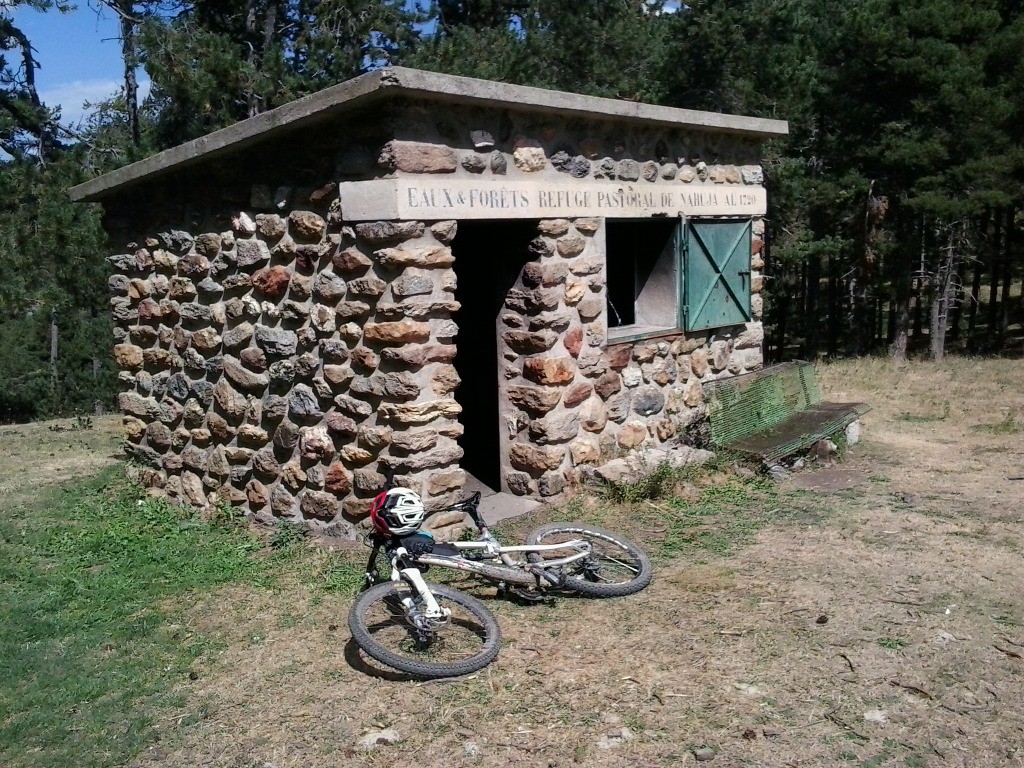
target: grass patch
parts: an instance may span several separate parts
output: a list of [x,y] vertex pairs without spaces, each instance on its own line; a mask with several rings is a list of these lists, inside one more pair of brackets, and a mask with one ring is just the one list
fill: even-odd
[[899,651],[906,647],[906,642],[898,638],[885,637],[877,639],[878,645],[886,649]]
[[698,488],[697,500],[692,502],[683,497],[672,498],[668,506],[672,513],[665,518],[669,528],[656,553],[660,557],[669,558],[677,554],[702,550],[718,555],[724,555],[749,542],[760,528],[767,524],[769,517],[767,510],[771,509],[778,497],[773,486],[761,478],[744,478],[733,476],[726,478],[708,478],[711,482]]
[[265,583],[269,573],[264,561],[253,555],[263,547],[258,538],[240,526],[213,525],[187,516],[164,501],[145,497],[141,490],[127,481],[118,467],[71,485],[45,490],[30,503],[0,509],[0,667],[6,672],[0,685],[0,764],[15,766],[110,766],[125,763],[154,739],[154,715],[162,705],[173,705],[168,692],[175,683],[187,678],[189,664],[206,649],[206,641],[173,622],[174,617],[159,607],[191,593],[242,579]]
[[978,424],[973,425],[973,429],[993,435],[1001,436],[1014,435],[1024,431],[1024,425],[1021,421],[1017,412],[1013,411],[1008,411],[1000,421],[994,423]]
[[757,531],[769,524],[800,516],[805,504],[792,502],[799,494],[782,494],[776,485],[763,476],[735,469],[727,460],[675,468],[662,463],[642,477],[628,483],[611,483],[604,489],[601,505],[584,511],[586,519],[632,536],[658,560],[667,561],[681,554],[690,557],[701,554],[725,555],[750,542]]
[[661,498],[671,492],[680,474],[679,470],[673,467],[668,462],[663,462],[633,481],[610,482],[604,489],[604,494],[607,500],[613,503],[634,503],[644,500]]
[[911,423],[929,423],[945,421],[951,414],[951,405],[947,402],[943,404],[941,411],[929,413],[914,413],[906,411],[900,413],[895,417],[900,421]]

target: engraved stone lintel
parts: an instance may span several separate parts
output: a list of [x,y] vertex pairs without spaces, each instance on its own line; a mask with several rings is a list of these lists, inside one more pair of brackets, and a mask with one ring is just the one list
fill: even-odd
[[694,186],[608,182],[556,183],[536,180],[493,182],[479,180],[398,178],[340,183],[339,188],[343,217],[350,222],[372,220],[511,219],[535,219],[589,217],[625,218],[654,216],[683,217],[735,216],[744,217],[765,215],[766,209],[766,191],[760,186]]

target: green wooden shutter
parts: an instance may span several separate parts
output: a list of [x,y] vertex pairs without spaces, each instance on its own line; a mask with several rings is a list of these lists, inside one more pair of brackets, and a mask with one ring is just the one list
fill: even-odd
[[750,320],[750,285],[751,221],[734,222],[689,221],[687,225],[684,273],[685,329],[689,331],[723,327],[742,324]]

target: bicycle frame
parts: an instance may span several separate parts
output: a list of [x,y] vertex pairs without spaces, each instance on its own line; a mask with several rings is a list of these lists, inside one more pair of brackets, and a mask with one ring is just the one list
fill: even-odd
[[[483,550],[492,556],[490,561],[469,559],[462,555],[454,556],[436,553],[425,553],[415,558],[418,563],[454,569],[480,576],[488,580],[521,586],[532,587],[541,585],[560,586],[563,578],[554,571],[565,565],[587,557],[591,552],[590,544],[583,540],[548,545],[493,546],[495,542],[491,539],[472,542],[453,542],[452,546],[460,550]],[[508,553],[540,553],[571,548],[578,550],[574,554],[553,560],[547,560],[542,563],[515,562]]]
[[[444,567],[473,574],[495,582],[531,587],[543,585],[560,586],[562,579],[557,569],[587,557],[591,554],[591,545],[584,539],[554,544],[502,546],[488,533],[476,541],[454,542],[447,545],[460,551],[459,556],[432,552],[411,556],[404,547],[399,546],[390,553],[392,581],[407,579],[423,595],[425,590],[422,575],[416,565]],[[528,554],[549,552],[569,548],[577,550],[570,555],[541,563],[533,563],[513,560],[510,554]],[[371,578],[379,548],[375,546],[367,566],[367,577]],[[488,556],[487,560],[469,559],[460,552],[482,551]],[[412,567],[400,567],[404,561],[412,561]]]
[[[505,586],[513,585],[521,587],[561,586],[565,577],[558,571],[564,566],[587,557],[591,554],[591,544],[583,539],[553,544],[503,546],[494,538],[478,512],[480,497],[479,492],[472,497],[449,507],[448,510],[462,509],[470,516],[481,535],[477,540],[446,543],[445,545],[459,551],[458,555],[435,552],[412,555],[401,545],[388,550],[391,567],[390,580],[409,582],[424,602],[424,609],[419,613],[426,619],[446,620],[450,613],[438,603],[428,588],[419,566],[435,566],[467,572]],[[512,559],[511,554],[530,554],[563,550],[567,548],[576,549],[574,553],[564,557],[539,563]],[[372,582],[380,549],[387,545],[387,540],[378,538],[374,541],[366,572],[367,583]],[[410,617],[416,617],[415,600],[411,597],[402,598],[403,606]],[[486,559],[468,558],[464,553],[482,551]]]

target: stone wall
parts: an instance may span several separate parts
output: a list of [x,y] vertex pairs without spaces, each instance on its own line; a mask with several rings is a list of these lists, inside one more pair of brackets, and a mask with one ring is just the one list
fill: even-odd
[[642,124],[580,119],[558,114],[517,112],[512,104],[509,109],[457,106],[439,110],[436,104],[414,102],[396,107],[381,118],[393,138],[381,145],[378,139],[358,141],[338,154],[338,177],[381,178],[396,174],[436,174],[470,178],[504,177],[510,180],[546,178],[565,182],[593,180],[661,185],[678,184],[695,187],[724,188],[740,185],[763,185],[763,174],[760,162],[760,139],[740,134],[691,129],[684,126]]
[[[335,205],[320,212],[296,209],[287,214],[238,212],[225,231],[193,234],[175,230],[146,237],[131,251],[109,259],[120,271],[110,278],[123,411],[128,453],[140,463],[143,482],[197,508],[220,500],[241,506],[255,519],[303,521],[330,534],[354,537],[387,473],[420,492],[434,509],[454,501],[467,478],[460,468],[458,376],[453,365],[457,340],[454,261],[450,245],[457,232],[457,222],[376,222],[343,225]],[[701,382],[761,366],[760,280],[762,221],[754,221],[754,322],[745,327],[608,345],[602,219],[541,220],[527,262],[500,315],[500,393],[505,487],[520,495],[558,496],[580,481],[580,467],[600,465],[632,449],[673,444],[702,413]],[[461,515],[432,516],[430,527],[446,536],[461,528]]]
[[[141,238],[132,251],[109,259],[119,271],[109,280],[116,331],[115,357],[121,369],[119,405],[124,414],[128,454],[140,462],[143,481],[190,505],[203,506],[218,499],[241,505],[257,520],[301,520],[335,535],[351,536],[390,471],[400,483],[419,490],[433,508],[451,502],[466,478],[458,466],[459,406],[451,395],[460,382],[451,364],[455,351],[453,259],[449,245],[456,231],[456,222],[377,222],[343,226],[335,206],[326,211],[293,210],[287,214],[238,212],[223,232],[191,233],[172,231]],[[435,530],[461,526],[461,518],[434,516],[429,523]]]
[[537,260],[527,264],[504,306],[500,344],[503,361],[501,390],[508,430],[503,436],[503,453],[509,464],[503,479],[508,490],[519,495],[555,496],[580,482],[582,467],[602,465],[630,451],[666,447],[692,442],[687,432],[704,418],[702,382],[747,372],[762,367],[761,278],[764,221],[754,220],[751,263],[753,321],[744,326],[687,334],[667,334],[641,341],[607,344],[606,275],[601,219],[543,220],[531,248]]
[[[387,474],[419,491],[434,510],[456,499],[467,478],[462,470],[456,356],[454,221],[344,221],[337,182],[415,176],[479,179],[484,183],[533,179],[629,183],[641,188],[736,189],[762,186],[756,141],[740,136],[717,136],[660,126],[635,127],[497,110],[405,106],[350,127],[328,124],[268,146],[246,148],[233,161],[190,168],[140,192],[127,192],[107,204],[107,230],[128,248],[109,259],[116,271],[109,280],[127,445],[145,483],[195,507],[224,499],[259,521],[295,520],[336,535],[355,536]],[[501,312],[499,389],[504,486],[516,494],[555,497],[579,482],[582,467],[601,465],[628,450],[675,443],[702,414],[702,382],[761,366],[761,221],[755,217],[752,263],[753,322],[743,327],[608,345],[603,218],[541,219],[530,255]],[[433,515],[429,526],[447,536],[461,527],[461,515]]]

